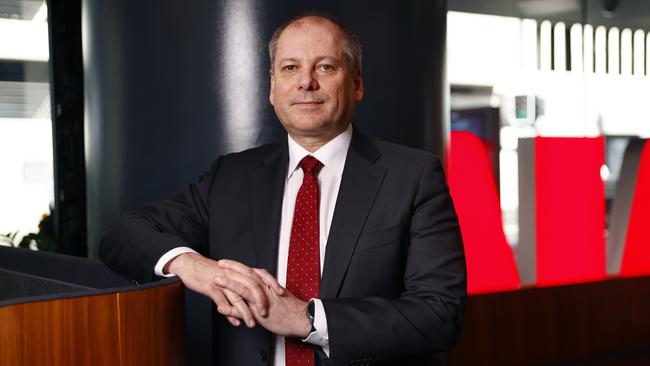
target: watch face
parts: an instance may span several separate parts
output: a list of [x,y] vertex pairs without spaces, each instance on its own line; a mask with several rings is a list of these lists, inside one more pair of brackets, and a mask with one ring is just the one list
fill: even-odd
[[315,312],[315,306],[314,301],[309,301],[307,308],[307,310],[309,317],[313,319]]
[[315,307],[314,301],[309,301],[307,308],[307,314],[309,319],[311,323],[311,332],[317,331],[316,330],[314,325]]

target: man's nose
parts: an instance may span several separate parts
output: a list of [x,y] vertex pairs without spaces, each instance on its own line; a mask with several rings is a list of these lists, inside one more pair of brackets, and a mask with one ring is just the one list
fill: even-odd
[[318,89],[318,82],[314,75],[314,71],[305,69],[301,72],[298,84],[299,91],[312,91]]

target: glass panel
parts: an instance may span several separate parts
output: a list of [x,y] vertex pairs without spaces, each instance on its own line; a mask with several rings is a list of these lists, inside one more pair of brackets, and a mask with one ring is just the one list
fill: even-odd
[[[48,30],[47,23],[47,9],[44,1],[14,0],[0,0],[0,186],[0,235],[0,245],[16,245],[29,233],[39,234],[41,221],[50,213],[50,207],[53,203],[53,158],[50,103]],[[36,243],[29,240],[25,242],[35,249]]]
[[[540,237],[556,233],[544,225],[543,209],[554,199],[563,197],[564,212],[550,213],[551,217],[567,217],[562,223],[563,235],[580,231],[580,239],[588,239],[590,245],[599,249],[594,261],[599,264],[597,276],[585,275],[583,279],[603,277],[602,258],[607,243],[608,274],[617,274],[628,228],[626,216],[614,212],[632,215],[631,190],[637,184],[636,169],[645,166],[639,160],[639,150],[630,155],[628,146],[650,138],[650,113],[647,108],[647,97],[650,91],[650,56],[646,49],[650,36],[644,30],[476,14],[448,12],[448,79],[451,86],[451,163],[463,162],[458,151],[460,144],[454,145],[454,134],[470,133],[480,140],[492,166],[492,177],[488,182],[498,187],[503,233],[516,258],[522,285],[539,283],[540,273]],[[459,177],[461,172],[474,173],[478,169],[475,159],[466,159],[464,166],[447,167]],[[584,216],[570,216],[570,209],[596,215],[587,222],[593,236],[586,235]],[[582,196],[568,192],[585,181],[589,184],[576,192],[592,192],[591,200],[580,200]],[[486,183],[475,178],[470,186]],[[558,189],[549,197],[551,183]],[[569,169],[565,165],[575,161],[575,168]],[[554,236],[552,241],[559,242],[560,237]],[[472,247],[472,243],[466,243],[466,250]],[[588,209],[593,203],[598,209]],[[463,217],[459,209],[462,230]],[[457,195],[468,195],[458,190]],[[476,245],[485,245],[484,240]]]

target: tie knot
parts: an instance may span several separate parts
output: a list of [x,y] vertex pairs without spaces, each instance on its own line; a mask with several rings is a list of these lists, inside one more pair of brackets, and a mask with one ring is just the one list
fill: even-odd
[[301,160],[299,164],[305,174],[310,174],[314,175],[318,174],[319,170],[322,168],[323,164],[318,160],[314,157],[310,155],[306,156]]

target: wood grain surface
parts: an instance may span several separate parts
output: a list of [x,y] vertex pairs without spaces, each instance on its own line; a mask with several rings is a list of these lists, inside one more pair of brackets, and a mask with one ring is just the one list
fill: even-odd
[[135,291],[10,305],[0,308],[0,365],[140,365],[184,365],[185,359],[183,313],[183,291],[180,282],[168,285]]
[[[637,361],[650,366],[650,277],[639,277],[543,288],[528,288],[516,291],[470,296],[465,316],[465,324],[458,343],[451,353],[451,365],[595,365],[597,359],[607,357],[617,360],[613,365],[637,365]],[[629,362],[620,362],[625,357],[634,358]]]
[[172,286],[168,286],[152,291],[135,291],[119,294],[120,322],[120,334],[123,358],[120,365],[183,365],[186,359],[185,354],[184,342],[185,336],[182,287],[180,282]]

